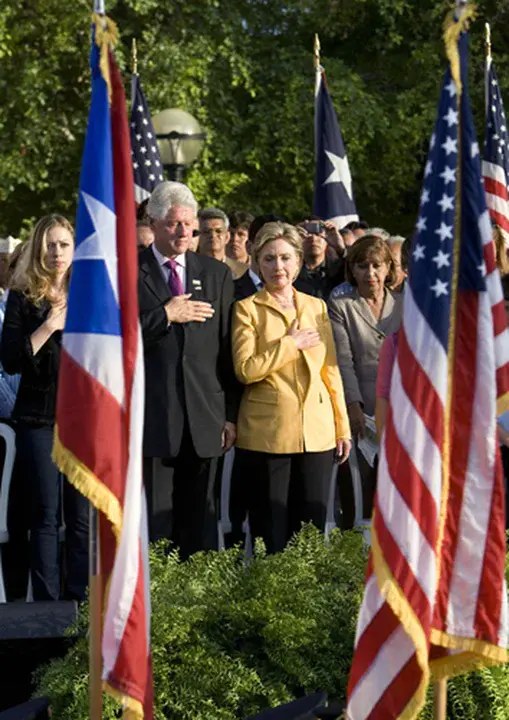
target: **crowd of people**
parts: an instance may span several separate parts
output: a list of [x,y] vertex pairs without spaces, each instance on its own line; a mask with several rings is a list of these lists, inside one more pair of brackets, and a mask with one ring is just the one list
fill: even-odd
[[[356,510],[348,456],[366,434],[366,423],[374,416],[380,433],[384,424],[407,273],[410,241],[363,222],[352,222],[339,230],[334,223],[309,215],[292,224],[275,214],[255,217],[241,210],[229,215],[219,208],[199,209],[190,188],[180,183],[163,181],[138,209],[139,303],[145,365],[144,477],[151,540],[170,539],[184,560],[197,551],[218,548],[218,488],[225,454],[234,448],[229,511],[231,531],[225,539],[226,546],[243,542],[246,517],[253,537],[262,537],[269,553],[279,552],[304,521],[325,529],[333,466],[337,463],[338,525],[352,528]],[[87,503],[59,473],[51,458],[61,340],[65,322],[74,246],[73,228],[64,217],[50,214],[37,222],[29,238],[10,255],[3,277],[0,390],[1,418],[16,429],[17,459],[11,490],[10,526],[13,545],[27,544],[33,599],[84,598],[87,582]],[[363,517],[370,517],[376,480],[376,463],[356,452],[363,492]],[[501,273],[508,273],[504,238],[499,241]],[[509,422],[500,419],[500,441],[509,445]],[[66,531],[65,554],[60,553],[59,534],[62,523]]]

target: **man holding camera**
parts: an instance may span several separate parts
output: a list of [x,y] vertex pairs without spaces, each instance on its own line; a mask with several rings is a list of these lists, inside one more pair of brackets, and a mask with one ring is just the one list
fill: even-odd
[[299,223],[298,228],[303,240],[304,263],[298,278],[302,286],[303,291],[327,301],[332,289],[344,281],[345,247],[340,233],[332,222],[324,222],[317,218],[313,217]]

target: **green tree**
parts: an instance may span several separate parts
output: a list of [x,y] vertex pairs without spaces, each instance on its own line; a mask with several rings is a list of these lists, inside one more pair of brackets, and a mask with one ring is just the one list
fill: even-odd
[[[322,58],[348,150],[359,213],[371,223],[384,225],[394,232],[411,232],[414,224],[426,150],[432,128],[445,61],[441,37],[442,20],[449,4],[439,0],[252,0],[208,0],[160,2],[156,0],[112,0],[106,3],[109,15],[118,23],[121,39],[117,53],[129,89],[131,39],[138,39],[139,71],[152,113],[177,105],[197,115],[209,137],[203,155],[187,177],[201,204],[218,204],[229,210],[240,207],[257,212],[277,211],[295,220],[310,210],[313,186],[313,33],[321,34]],[[0,11],[0,233],[17,233],[24,222],[52,209],[74,215],[90,88],[88,64],[91,1],[81,0],[64,9],[56,0],[5,0]],[[483,36],[485,19],[492,23],[494,55],[504,94],[509,98],[508,66],[509,2],[479,1],[479,19],[472,25],[471,88],[479,136],[483,134]]]

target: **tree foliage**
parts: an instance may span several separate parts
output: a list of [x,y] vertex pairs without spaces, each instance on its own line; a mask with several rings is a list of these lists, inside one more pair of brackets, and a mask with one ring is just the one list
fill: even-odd
[[[310,210],[313,182],[313,34],[321,34],[323,63],[347,145],[359,211],[371,224],[384,225],[395,232],[410,232],[415,218],[425,152],[432,127],[441,78],[445,65],[440,28],[449,3],[438,0],[268,0],[206,0],[161,2],[157,0],[112,0],[106,3],[109,15],[118,23],[121,39],[117,54],[129,89],[131,39],[138,39],[139,71],[152,113],[176,105],[197,115],[209,137],[203,155],[187,177],[201,203],[268,212],[274,210],[295,220]],[[55,0],[5,0],[0,10],[0,233],[15,233],[32,218],[52,209],[74,215],[90,88],[88,67],[90,0],[79,0],[64,7]],[[479,136],[483,133],[483,37],[485,19],[492,23],[494,56],[505,94],[509,98],[508,66],[509,3],[505,0],[480,0],[478,20],[472,26],[471,86]]]

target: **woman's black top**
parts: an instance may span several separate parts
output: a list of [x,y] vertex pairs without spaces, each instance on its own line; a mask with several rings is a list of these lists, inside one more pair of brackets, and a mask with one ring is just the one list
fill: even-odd
[[34,425],[54,425],[55,419],[58,375],[61,343],[62,335],[61,331],[55,331],[34,357],[30,336],[46,320],[51,308],[50,302],[43,300],[40,305],[34,305],[21,291],[10,291],[7,303],[0,348],[0,358],[5,371],[9,374],[20,374],[21,378],[18,392],[11,419]]

